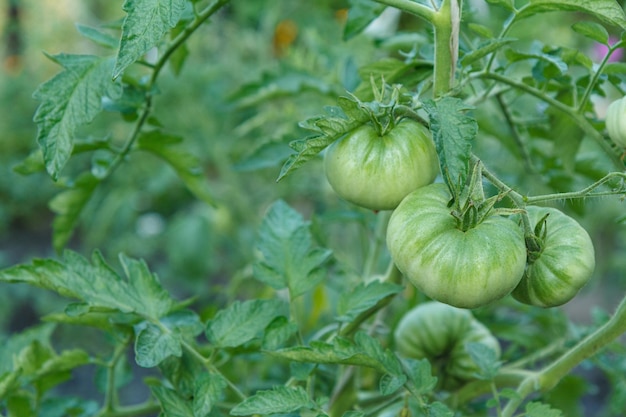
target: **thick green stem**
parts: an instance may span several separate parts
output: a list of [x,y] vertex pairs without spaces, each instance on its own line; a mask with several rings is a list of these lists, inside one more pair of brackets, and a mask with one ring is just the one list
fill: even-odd
[[511,399],[503,410],[502,417],[512,417],[525,398],[534,392],[539,391],[548,391],[552,389],[567,375],[577,366],[583,361],[594,355],[604,347],[626,332],[626,297],[624,297],[617,308],[615,313],[604,325],[588,336],[536,375],[528,377],[520,384],[517,390],[519,396]]
[[434,29],[435,51],[434,74],[434,81],[433,92],[435,99],[448,93],[452,89],[455,73],[457,57],[458,57],[458,40],[460,20],[460,11],[458,0],[443,0],[441,7],[433,16],[432,22]]

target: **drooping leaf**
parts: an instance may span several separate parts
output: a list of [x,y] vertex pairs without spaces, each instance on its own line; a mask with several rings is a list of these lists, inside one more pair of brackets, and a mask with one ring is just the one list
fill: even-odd
[[609,35],[606,29],[601,25],[595,22],[584,21],[582,22],[577,22],[572,25],[572,29],[576,32],[586,37],[605,45],[609,45]]
[[138,139],[137,144],[138,149],[149,152],[157,156],[169,164],[176,172],[179,177],[190,191],[198,198],[211,205],[215,204],[213,197],[199,160],[196,156],[181,146],[182,138],[165,133],[159,130],[153,130],[143,133]]
[[56,180],[60,172],[67,162],[71,155],[74,143],[74,135],[77,128],[92,121],[102,111],[102,102],[105,97],[116,97],[120,95],[122,90],[120,84],[112,81],[109,76],[113,65],[113,59],[87,55],[77,55],[60,54],[49,57],[65,69],[51,79],[40,85],[34,93],[34,98],[41,102],[34,116],[34,120],[38,127],[37,140],[39,145],[43,152],[44,160],[48,173]]
[[368,27],[367,26],[383,12],[386,6],[371,0],[349,0],[350,7],[347,20],[344,28],[343,39],[348,40],[359,34]]
[[591,15],[606,23],[626,29],[626,17],[622,8],[615,0],[595,0],[591,1],[587,0],[530,0],[527,4],[518,11],[517,18],[524,18],[529,17],[538,13],[556,11],[570,11],[583,12]]
[[357,101],[351,98],[340,97],[338,101],[340,107],[332,107],[326,108],[327,115],[315,117],[302,122],[300,126],[314,132],[314,134],[303,139],[293,141],[288,145],[297,153],[291,155],[284,164],[277,179],[278,182],[287,175],[301,166],[314,157],[333,142],[362,125],[367,121],[369,117],[366,112],[359,111]]
[[285,303],[276,299],[268,300],[250,300],[243,302],[236,301],[225,309],[218,312],[214,318],[208,322],[206,329],[206,335],[208,340],[217,347],[234,347],[242,345],[260,335],[267,326],[277,317],[286,314],[287,307]]
[[401,291],[403,287],[394,284],[377,281],[373,281],[368,284],[360,284],[350,292],[342,293],[339,299],[337,309],[338,316],[336,320],[348,322],[353,320],[359,315],[375,305],[381,300],[388,296],[396,294]]
[[99,252],[94,252],[90,262],[77,253],[66,250],[61,261],[50,259],[34,259],[31,264],[14,266],[0,271],[0,281],[9,282],[21,282],[53,291],[63,296],[81,300],[92,308],[117,310],[124,313],[134,313],[144,317],[156,319],[168,314],[173,302],[170,296],[161,286],[157,277],[150,272],[144,262],[130,259],[122,255],[120,260],[128,279],[123,279],[106,263]]
[[119,45],[119,40],[115,37],[97,28],[80,24],[77,24],[76,27],[79,33],[86,38],[101,46],[111,49],[117,49]]
[[175,27],[184,12],[186,5],[186,0],[126,0],[122,9],[127,13],[122,28],[122,35],[118,54],[112,73],[114,79],[120,76],[125,69],[153,47],[157,45],[168,31]]
[[325,271],[322,267],[329,258],[331,254],[330,250],[314,247],[308,222],[305,222],[300,214],[283,201],[279,200],[270,207],[259,230],[259,240],[257,246],[263,257],[255,263],[253,269],[255,277],[264,283],[276,289],[289,288],[291,297],[295,298],[312,289],[324,279]]
[[459,99],[451,97],[445,97],[437,101],[428,101],[423,104],[430,118],[430,128],[435,142],[444,179],[449,187],[454,187],[459,183],[465,183],[469,168],[468,162],[471,155],[472,142],[477,133],[478,127],[476,120],[465,113],[472,108]]
[[138,365],[142,367],[149,368],[154,367],[158,365],[170,356],[180,357],[182,354],[181,340],[180,335],[167,331],[153,324],[149,323],[137,333],[135,344],[135,359]]
[[193,407],[194,417],[208,417],[216,404],[216,403],[222,399],[227,384],[223,377],[217,374],[211,373],[202,373],[196,380],[193,401]]
[[150,388],[153,394],[157,399],[161,407],[162,412],[161,415],[169,417],[196,417],[193,412],[192,405],[190,401],[180,396],[175,390],[162,386],[151,386]]
[[259,391],[234,407],[230,412],[231,415],[240,416],[258,414],[262,415],[273,414],[285,414],[297,411],[303,408],[313,408],[314,404],[304,389],[298,386],[294,388],[279,386],[271,390],[265,390]]
[[53,246],[57,252],[61,252],[70,239],[77,225],[84,208],[91,198],[94,191],[101,181],[90,173],[83,173],[75,182],[72,188],[63,191],[55,196],[49,203],[50,209],[57,215],[53,221]]

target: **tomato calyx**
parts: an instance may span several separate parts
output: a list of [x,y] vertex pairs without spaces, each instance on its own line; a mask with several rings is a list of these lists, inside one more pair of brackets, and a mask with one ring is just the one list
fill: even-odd
[[525,236],[525,242],[527,249],[527,261],[529,264],[533,263],[538,260],[542,253],[544,248],[544,244],[547,234],[547,219],[550,213],[546,213],[537,223],[534,229],[533,234]]
[[501,211],[506,209],[494,209],[495,204],[501,200],[507,193],[501,193],[486,199],[482,183],[482,164],[479,159],[470,168],[469,176],[466,182],[463,186],[450,187],[452,198],[448,205],[451,209],[451,214],[456,220],[458,229],[465,232],[477,226],[481,223],[489,216],[494,214],[494,210]]

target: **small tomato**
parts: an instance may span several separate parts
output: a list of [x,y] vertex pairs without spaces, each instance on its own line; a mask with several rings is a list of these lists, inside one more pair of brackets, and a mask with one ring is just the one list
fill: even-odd
[[513,297],[522,303],[544,307],[554,307],[570,301],[589,280],[593,273],[595,266],[595,254],[592,240],[584,228],[575,220],[554,208],[528,206],[527,211],[531,222],[535,224],[547,215],[545,226],[545,236],[540,244],[542,249],[537,255],[530,254],[523,278],[512,293]]
[[433,182],[439,171],[438,159],[432,138],[428,129],[419,123],[409,119],[404,119],[386,133],[381,136],[371,124],[364,125],[330,145],[325,154],[324,167],[327,179],[334,190],[340,197],[354,204],[373,210],[393,210],[406,195],[418,188]]
[[619,146],[626,149],[626,97],[616,100],[610,104],[607,110],[606,119],[605,121],[607,130],[610,138]]

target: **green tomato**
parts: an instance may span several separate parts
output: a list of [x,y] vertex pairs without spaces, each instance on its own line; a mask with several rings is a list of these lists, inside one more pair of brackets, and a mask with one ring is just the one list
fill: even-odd
[[546,234],[541,244],[542,250],[536,257],[529,257],[524,275],[519,284],[512,293],[513,297],[522,303],[544,307],[552,307],[561,305],[571,300],[590,279],[595,267],[595,257],[593,244],[589,235],[583,227],[573,219],[555,208],[528,206],[527,210],[531,223],[535,224],[548,214],[546,222]]
[[447,389],[453,389],[463,382],[475,379],[474,374],[478,372],[479,368],[472,359],[466,349],[466,344],[471,342],[484,344],[496,353],[496,357],[500,357],[500,347],[498,341],[484,325],[474,318],[470,311],[457,308],[437,302],[427,302],[417,306],[404,315],[396,327],[394,334],[395,346],[400,355],[414,359],[429,359],[435,375],[439,378],[442,388]]
[[404,119],[381,137],[372,125],[367,124],[362,126],[330,145],[325,154],[324,165],[326,176],[334,191],[342,198],[354,204],[374,210],[393,210],[406,195],[418,188],[433,182],[439,171],[437,154],[429,130],[419,123],[409,119]]
[[608,108],[605,122],[609,136],[617,145],[623,148],[626,148],[626,96],[611,103]]
[[465,232],[457,228],[457,222],[447,206],[452,197],[444,184],[432,184],[415,191],[407,196],[393,213],[388,224],[387,243],[391,257],[400,271],[422,292],[433,299],[458,307],[474,308],[486,305],[507,295],[517,286],[524,272],[526,261],[526,250],[522,229],[513,220],[497,215],[489,215],[479,224]]

